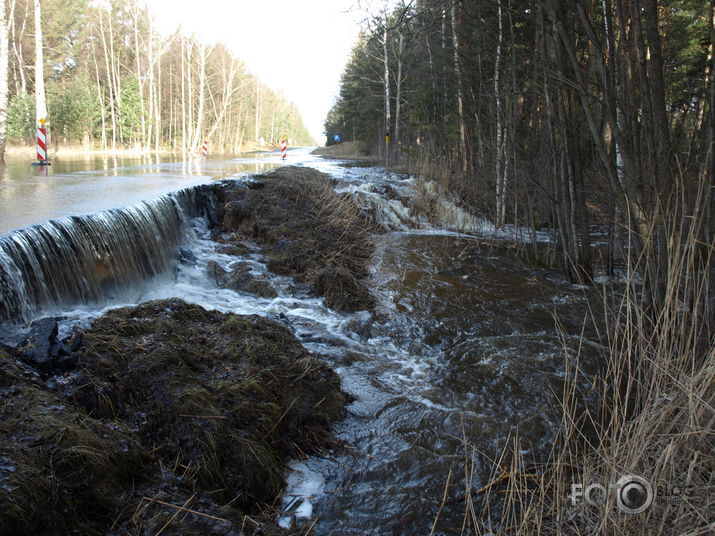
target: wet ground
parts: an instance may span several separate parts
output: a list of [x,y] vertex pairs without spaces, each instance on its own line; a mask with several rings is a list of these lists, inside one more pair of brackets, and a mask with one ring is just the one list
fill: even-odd
[[[177,263],[175,271],[153,279],[131,295],[96,305],[72,304],[51,313],[66,316],[59,329],[66,334],[77,323],[86,325],[108,308],[151,300],[178,297],[211,310],[282,318],[307,349],[323,355],[341,377],[343,389],[356,398],[348,407],[348,417],[336,425],[336,434],[347,445],[342,453],[293,461],[283,501],[282,526],[314,522],[315,534],[429,534],[436,517],[450,470],[453,476],[435,533],[459,533],[464,512],[465,444],[478,448],[471,490],[484,486],[490,460],[516,426],[532,453],[547,447],[555,425],[555,394],[561,391],[565,357],[579,351],[591,357],[600,349],[580,336],[589,298],[587,289],[566,283],[557,273],[525,267],[501,249],[482,246],[480,232],[489,233],[490,226],[447,206],[430,222],[411,216],[410,205],[416,182],[405,176],[388,174],[379,168],[347,167],[306,156],[300,163],[323,170],[335,178],[335,190],[350,196],[382,230],[374,236],[375,249],[367,282],[375,301],[374,311],[336,312],[287,275],[277,275],[268,269],[268,260],[257,243],[246,243],[247,250],[237,255],[222,252],[212,240],[208,222],[201,218],[186,222],[181,249],[191,251],[194,259]],[[229,273],[240,265],[271,286],[275,294],[266,297],[219,287],[210,275],[217,266]],[[179,181],[205,181],[224,176],[237,161],[209,163],[214,170],[195,179],[180,172],[181,164],[157,164],[163,187],[175,171]],[[128,176],[139,181],[145,172],[124,168],[113,178],[87,179],[87,190],[118,184]],[[12,229],[20,220],[2,215],[2,229]]]

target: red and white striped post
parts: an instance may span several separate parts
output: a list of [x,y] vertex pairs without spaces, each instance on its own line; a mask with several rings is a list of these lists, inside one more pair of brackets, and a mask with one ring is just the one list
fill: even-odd
[[206,140],[204,140],[202,144],[201,150],[201,154],[203,157],[207,157],[208,155],[208,141]]
[[45,126],[46,121],[47,120],[43,118],[39,120],[40,125],[37,129],[37,159],[40,163],[44,163],[47,159],[47,146],[46,148],[47,140],[47,130]]
[[287,137],[284,136],[282,140],[282,151],[281,149],[282,155],[282,159],[286,159],[287,157]]

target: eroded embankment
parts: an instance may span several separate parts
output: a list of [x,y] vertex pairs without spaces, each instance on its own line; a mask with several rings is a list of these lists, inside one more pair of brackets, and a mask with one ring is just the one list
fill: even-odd
[[83,337],[75,372],[46,381],[4,353],[0,353],[0,397],[3,417],[0,423],[0,479],[4,490],[0,500],[0,524],[8,534],[66,534],[77,530],[82,533],[153,534],[169,521],[182,505],[200,513],[173,519],[169,533],[235,534],[235,529],[247,523],[243,516],[258,514],[275,500],[283,485],[283,465],[288,459],[332,446],[329,423],[342,416],[345,399],[338,376],[303,348],[282,324],[259,317],[221,314],[173,299],[114,310],[96,321]]
[[[261,317],[223,314],[172,298],[109,311],[69,344],[44,345],[38,339],[0,353],[0,527],[7,534],[229,534],[282,531],[270,521],[284,481],[285,463],[292,458],[335,447],[329,426],[343,415],[346,398],[337,375],[305,349],[282,323]],[[370,227],[348,200],[333,193],[330,178],[311,170],[290,168],[255,179],[250,188],[239,184],[223,185],[219,201],[220,222],[213,231],[219,251],[240,256],[247,240],[262,247],[271,269],[302,281],[333,308],[350,311],[372,307],[372,299],[362,281],[371,251],[368,240]],[[242,274],[223,273],[228,283]]]
[[215,239],[224,245],[221,251],[240,254],[242,245],[246,241],[257,243],[268,260],[268,268],[276,274],[290,276],[309,285],[316,294],[324,297],[328,307],[348,312],[373,308],[373,299],[362,281],[368,274],[367,265],[373,249],[368,237],[374,229],[347,195],[335,194],[330,177],[312,169],[287,167],[256,177],[250,188],[240,183],[226,185],[222,195],[223,213]]

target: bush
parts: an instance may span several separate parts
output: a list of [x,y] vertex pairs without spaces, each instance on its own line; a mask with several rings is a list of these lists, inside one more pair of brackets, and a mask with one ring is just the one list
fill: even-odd
[[7,133],[9,139],[18,142],[22,142],[33,143],[35,134],[35,105],[33,96],[25,93],[19,93],[11,98],[8,106]]
[[49,115],[55,136],[60,136],[67,140],[81,140],[93,134],[100,112],[99,104],[96,93],[90,80],[85,75],[67,82],[55,82],[48,85]]

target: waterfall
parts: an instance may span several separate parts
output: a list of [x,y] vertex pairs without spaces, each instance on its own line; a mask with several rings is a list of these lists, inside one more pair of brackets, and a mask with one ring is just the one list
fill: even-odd
[[189,219],[202,216],[213,218],[216,190],[210,184],[183,189],[127,208],[115,209],[91,215],[66,217],[16,231],[0,240],[0,322],[20,323],[29,321],[44,309],[64,304],[97,303],[115,297],[118,293],[138,287],[151,278],[161,274],[169,274],[175,264],[183,232],[182,227]]

